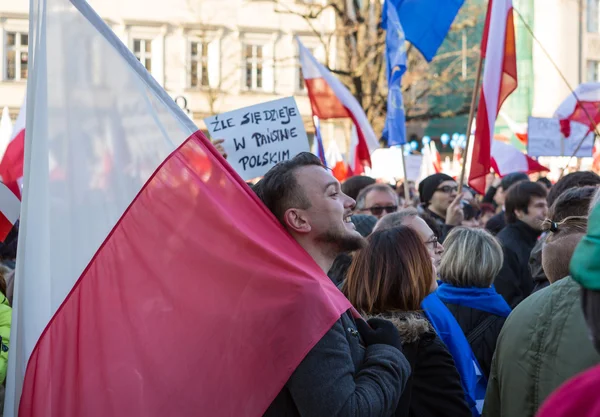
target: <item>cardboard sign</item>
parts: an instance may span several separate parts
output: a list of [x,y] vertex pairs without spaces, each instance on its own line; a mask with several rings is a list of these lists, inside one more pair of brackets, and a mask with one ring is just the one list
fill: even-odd
[[565,138],[561,132],[559,119],[555,118],[538,118],[530,117],[528,125],[528,146],[527,144],[528,155],[536,157],[543,156],[571,156],[585,135],[585,138],[581,146],[575,155],[577,157],[591,157],[593,152],[593,148],[595,136],[594,132],[588,133],[589,129],[586,125],[579,123],[571,122],[571,130],[569,138]]
[[278,163],[292,158],[299,153],[309,151],[309,144],[302,118],[293,97],[289,97],[244,108],[203,119],[213,139],[224,139],[223,145],[227,155],[228,162],[245,181],[262,176],[271,168]]

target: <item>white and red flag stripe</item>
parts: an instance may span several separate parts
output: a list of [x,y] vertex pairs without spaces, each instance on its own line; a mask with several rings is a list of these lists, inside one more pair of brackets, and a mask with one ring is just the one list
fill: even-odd
[[517,87],[517,76],[515,34],[513,18],[513,8],[511,0],[489,0],[481,48],[482,56],[485,60],[485,64],[476,121],[476,129],[469,175],[469,185],[482,194],[485,193],[486,175],[490,172],[491,164],[491,151],[496,119],[499,111],[504,101]]
[[592,132],[600,122],[600,82],[592,82],[579,85],[560,105],[555,112],[555,116],[561,121],[561,129],[566,138],[570,136],[570,127],[568,121],[578,122],[588,126]]
[[512,145],[497,140],[493,140],[491,152],[491,163],[494,170],[501,178],[511,173],[518,172],[523,172],[529,174],[539,172],[549,171],[549,169],[545,167],[532,158],[522,152]]
[[379,146],[377,137],[371,126],[365,113],[357,100],[351,93],[325,66],[318,62],[308,49],[301,42],[297,37],[301,67],[312,109],[313,115],[318,116],[321,120],[350,118],[355,126],[358,137],[358,144],[349,152],[355,156],[350,166],[354,175],[361,173],[363,166],[371,166],[370,156]]
[[13,131],[0,163],[0,178],[13,193],[19,198],[21,197],[21,190],[20,186],[23,177],[24,155],[24,148],[26,121],[26,100],[25,98],[13,128]]
[[19,220],[21,203],[18,197],[4,184],[0,182],[0,241],[4,241],[12,229],[18,218]]
[[23,196],[5,409],[5,416],[35,417],[176,416],[261,416],[303,358],[350,304],[312,259],[289,235],[190,120],[84,0],[32,0],[30,30],[32,64],[29,72]]

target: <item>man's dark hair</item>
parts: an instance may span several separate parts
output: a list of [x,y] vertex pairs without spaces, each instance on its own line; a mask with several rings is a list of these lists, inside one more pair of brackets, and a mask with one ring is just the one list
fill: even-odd
[[573,216],[582,216],[587,217],[590,203],[597,189],[595,186],[586,186],[582,187],[568,189],[559,196],[549,210],[549,219],[555,222],[562,222],[565,218]]
[[552,187],[552,182],[546,177],[541,177],[535,182],[538,182],[544,185],[550,190]]
[[317,166],[324,167],[320,159],[311,153],[303,152],[288,161],[282,162],[276,165],[267,172],[261,181],[256,184],[253,189],[258,196],[269,210],[273,213],[278,220],[284,225],[283,218],[286,211],[290,208],[306,209],[310,207],[310,203],[303,191],[298,185],[295,176],[295,171],[301,167],[310,166]]
[[356,200],[361,190],[373,184],[375,184],[376,180],[370,177],[366,176],[352,176],[343,182],[341,188],[343,193]]
[[546,187],[539,183],[528,181],[521,181],[511,186],[508,190],[505,203],[506,214],[506,220],[508,224],[515,223],[518,219],[515,212],[520,210],[526,213],[528,212],[528,207],[530,202],[533,197],[546,198],[547,196],[547,191]]
[[595,186],[600,185],[600,176],[591,171],[579,171],[567,175],[562,178],[553,186],[548,195],[548,205],[551,206],[562,193],[571,188],[587,186]]

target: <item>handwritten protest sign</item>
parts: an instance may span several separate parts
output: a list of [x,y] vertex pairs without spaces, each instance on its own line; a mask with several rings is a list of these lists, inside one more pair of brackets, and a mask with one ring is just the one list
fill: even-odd
[[302,118],[299,112],[293,97],[288,97],[206,118],[205,123],[213,139],[224,139],[223,145],[227,155],[228,162],[244,180],[249,180],[263,175],[272,167],[278,163],[290,159],[301,152],[309,152],[309,145]]
[[572,156],[582,139],[585,137],[581,146],[575,155],[577,157],[591,157],[593,152],[593,147],[595,136],[593,132],[589,133],[589,127],[581,123],[571,122],[571,131],[569,137],[565,138],[561,132],[560,127],[560,121],[556,118],[540,118],[530,117],[528,125],[528,154],[535,157],[542,156]]

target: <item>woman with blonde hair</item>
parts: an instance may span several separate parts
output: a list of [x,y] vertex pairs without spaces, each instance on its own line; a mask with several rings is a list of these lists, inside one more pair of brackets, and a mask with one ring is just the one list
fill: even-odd
[[370,236],[368,246],[355,254],[342,289],[350,301],[363,315],[372,317],[376,316],[383,317],[393,322],[401,333],[403,344],[403,353],[411,365],[411,375],[400,400],[395,416],[420,417],[472,417],[471,411],[466,401],[460,378],[451,355],[420,310],[422,301],[436,286],[434,269],[428,251],[416,232],[404,225],[393,228],[377,231]]
[[456,319],[464,333],[483,374],[488,379],[497,339],[503,325],[511,310],[505,299],[494,290],[493,281],[503,265],[503,250],[497,239],[484,229],[458,227],[452,230],[445,241],[445,250],[438,273],[442,282],[436,293]]

